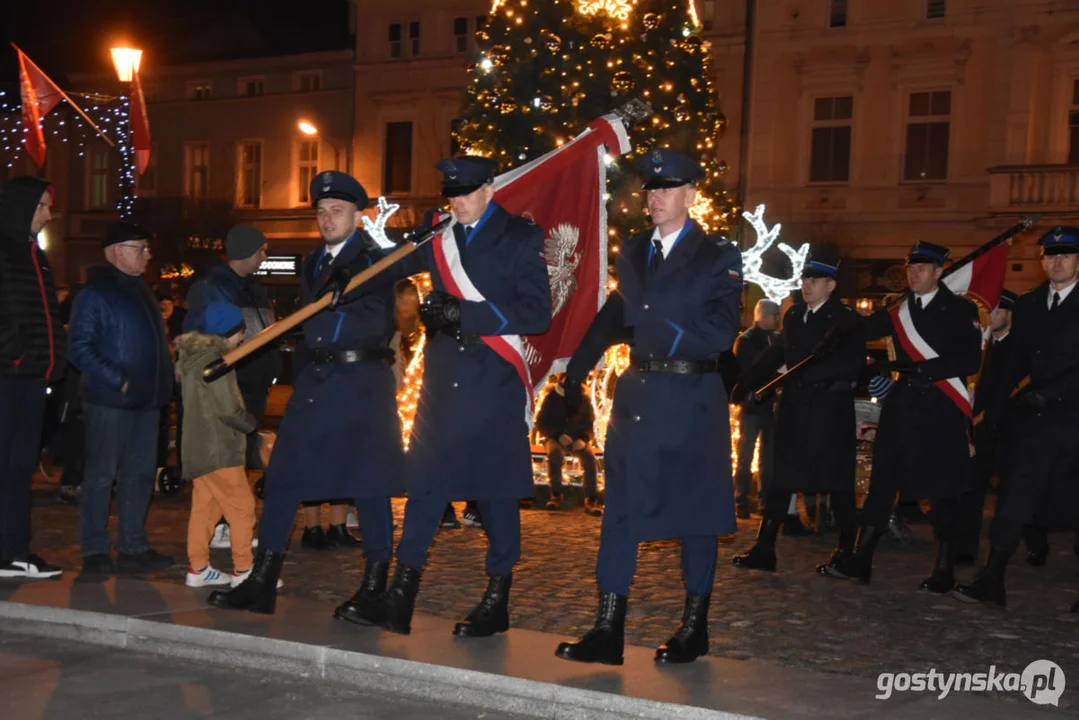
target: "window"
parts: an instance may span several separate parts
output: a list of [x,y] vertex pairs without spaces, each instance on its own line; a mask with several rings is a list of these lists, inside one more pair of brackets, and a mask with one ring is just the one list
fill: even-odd
[[321,90],[321,71],[309,71],[307,72],[297,73],[294,77],[294,88],[300,92],[313,92]]
[[383,193],[387,194],[404,193],[410,192],[411,186],[412,140],[412,122],[393,122],[386,125],[386,135],[384,157]]
[[262,169],[262,145],[260,141],[243,141],[240,146],[240,174],[239,203],[240,207],[259,208],[261,199]]
[[390,58],[398,58],[402,57],[402,28],[400,23],[394,23],[389,25],[389,31],[388,35],[390,52]]
[[209,154],[209,146],[205,143],[190,143],[185,145],[185,196],[189,199],[197,201],[205,201],[207,197]]
[[914,92],[910,96],[907,126],[905,167],[903,176],[905,180],[945,180],[947,175],[950,127],[951,91]]
[[298,181],[299,187],[298,200],[299,204],[310,204],[310,184],[318,172],[319,148],[319,140],[304,140],[299,142],[298,153],[298,166],[299,172]]
[[944,18],[946,14],[946,0],[926,0],[926,19],[937,19]]
[[454,18],[455,52],[459,54],[466,52],[468,47],[468,18],[464,17]]
[[1069,145],[1068,164],[1074,166],[1079,166],[1079,80],[1073,81],[1073,93],[1072,106],[1069,112]]
[[414,57],[418,56],[420,51],[420,23],[417,21],[409,23],[409,36],[411,51],[411,55]]
[[239,82],[239,91],[242,96],[260,96],[264,94],[264,90],[265,82],[263,78],[242,78]]
[[701,19],[704,31],[709,31],[713,29],[715,12],[715,0],[704,0],[702,4],[702,10],[703,10]]
[[186,94],[189,99],[205,100],[212,98],[212,83],[209,81],[193,81],[187,83],[187,90]]
[[484,15],[480,15],[475,17],[475,32],[479,33],[480,32],[485,30],[487,26],[488,22],[488,16]]
[[852,96],[817,98],[814,103],[810,172],[810,182],[847,182],[849,177],[851,149],[852,113]]
[[836,28],[846,27],[847,23],[847,0],[831,0],[830,5],[829,27]]
[[90,153],[89,160],[90,171],[89,176],[89,194],[88,203],[89,209],[103,209],[108,205],[109,155],[106,150],[96,150]]

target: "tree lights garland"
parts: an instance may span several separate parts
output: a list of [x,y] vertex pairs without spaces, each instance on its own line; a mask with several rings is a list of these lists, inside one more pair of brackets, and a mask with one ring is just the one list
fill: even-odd
[[780,242],[777,247],[790,261],[793,273],[787,278],[775,278],[762,272],[763,255],[778,239],[781,227],[777,222],[770,230],[764,220],[765,205],[761,204],[751,213],[744,213],[743,218],[749,223],[755,232],[756,242],[753,246],[743,251],[743,277],[745,281],[759,285],[769,299],[779,303],[801,286],[801,277],[810,247],[805,243],[796,250],[785,243]]
[[[115,177],[119,190],[116,208],[122,217],[130,217],[135,199],[135,158],[129,135],[129,99],[125,96],[117,97],[94,94],[71,93],[91,100],[82,107],[102,132],[116,144],[122,163]],[[55,138],[66,144],[74,144],[79,157],[84,157],[92,142],[101,142],[101,148],[108,148],[81,117],[58,109],[42,120],[42,128],[47,140]],[[10,103],[7,94],[0,90],[0,159],[10,170],[24,151],[23,142],[24,129],[21,114],[21,99],[16,95]]]

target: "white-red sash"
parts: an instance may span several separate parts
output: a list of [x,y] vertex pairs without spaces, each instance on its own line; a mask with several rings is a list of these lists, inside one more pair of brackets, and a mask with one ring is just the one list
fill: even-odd
[[[449,293],[463,300],[475,302],[487,302],[484,297],[472,282],[465,271],[453,232],[453,223],[443,233],[432,240],[433,252],[439,275]],[[515,368],[523,383],[526,391],[526,401],[524,411],[526,423],[529,429],[533,428],[534,412],[534,397],[529,368],[522,339],[519,335],[501,335],[497,336],[481,336],[484,343]]]
[[[908,297],[898,308],[893,308],[890,312],[899,341],[905,352],[915,361],[923,361],[938,358],[938,354],[918,332],[912,320]],[[936,386],[969,418],[973,417],[971,397],[966,385],[961,378],[953,378],[934,382]]]

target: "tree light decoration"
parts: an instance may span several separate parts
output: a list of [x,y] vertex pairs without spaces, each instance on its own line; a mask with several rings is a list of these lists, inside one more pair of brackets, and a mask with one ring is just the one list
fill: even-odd
[[603,13],[614,19],[621,21],[626,21],[636,4],[636,0],[576,0],[577,11],[583,15],[595,15]]
[[781,225],[776,223],[770,230],[764,220],[765,205],[761,204],[751,213],[743,213],[744,219],[749,222],[756,235],[756,243],[751,247],[743,251],[743,277],[745,281],[757,284],[771,301],[780,303],[801,285],[801,276],[810,248],[808,244],[804,244],[796,250],[781,241],[777,248],[786,255],[792,265],[792,276],[784,279],[773,277],[762,273],[762,256],[775,242],[779,236]]
[[395,248],[396,244],[387,237],[385,230],[387,223],[391,216],[400,209],[400,205],[388,202],[385,197],[379,197],[377,203],[378,211],[377,218],[373,221],[368,217],[363,215],[362,222],[365,231],[381,248],[388,249]]

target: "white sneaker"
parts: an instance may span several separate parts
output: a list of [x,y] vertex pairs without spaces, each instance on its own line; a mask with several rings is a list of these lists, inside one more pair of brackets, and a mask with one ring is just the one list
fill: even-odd
[[360,527],[357,510],[353,507],[350,507],[347,512],[346,521],[346,527],[349,529],[357,529]]
[[[236,587],[249,577],[251,573],[251,569],[242,573],[237,573],[234,571],[231,576],[231,587]],[[277,589],[281,589],[283,586],[283,581],[279,578],[277,582]]]
[[60,568],[50,565],[37,555],[29,554],[27,558],[0,563],[0,578],[19,578],[42,579],[51,579],[59,577],[63,572]]
[[231,544],[230,533],[229,526],[225,523],[219,523],[215,528],[214,534],[210,542],[210,549],[231,549]]
[[189,568],[185,580],[185,585],[189,587],[196,587],[219,586],[228,585],[230,581],[229,577],[214,568],[209,564],[200,571]]

